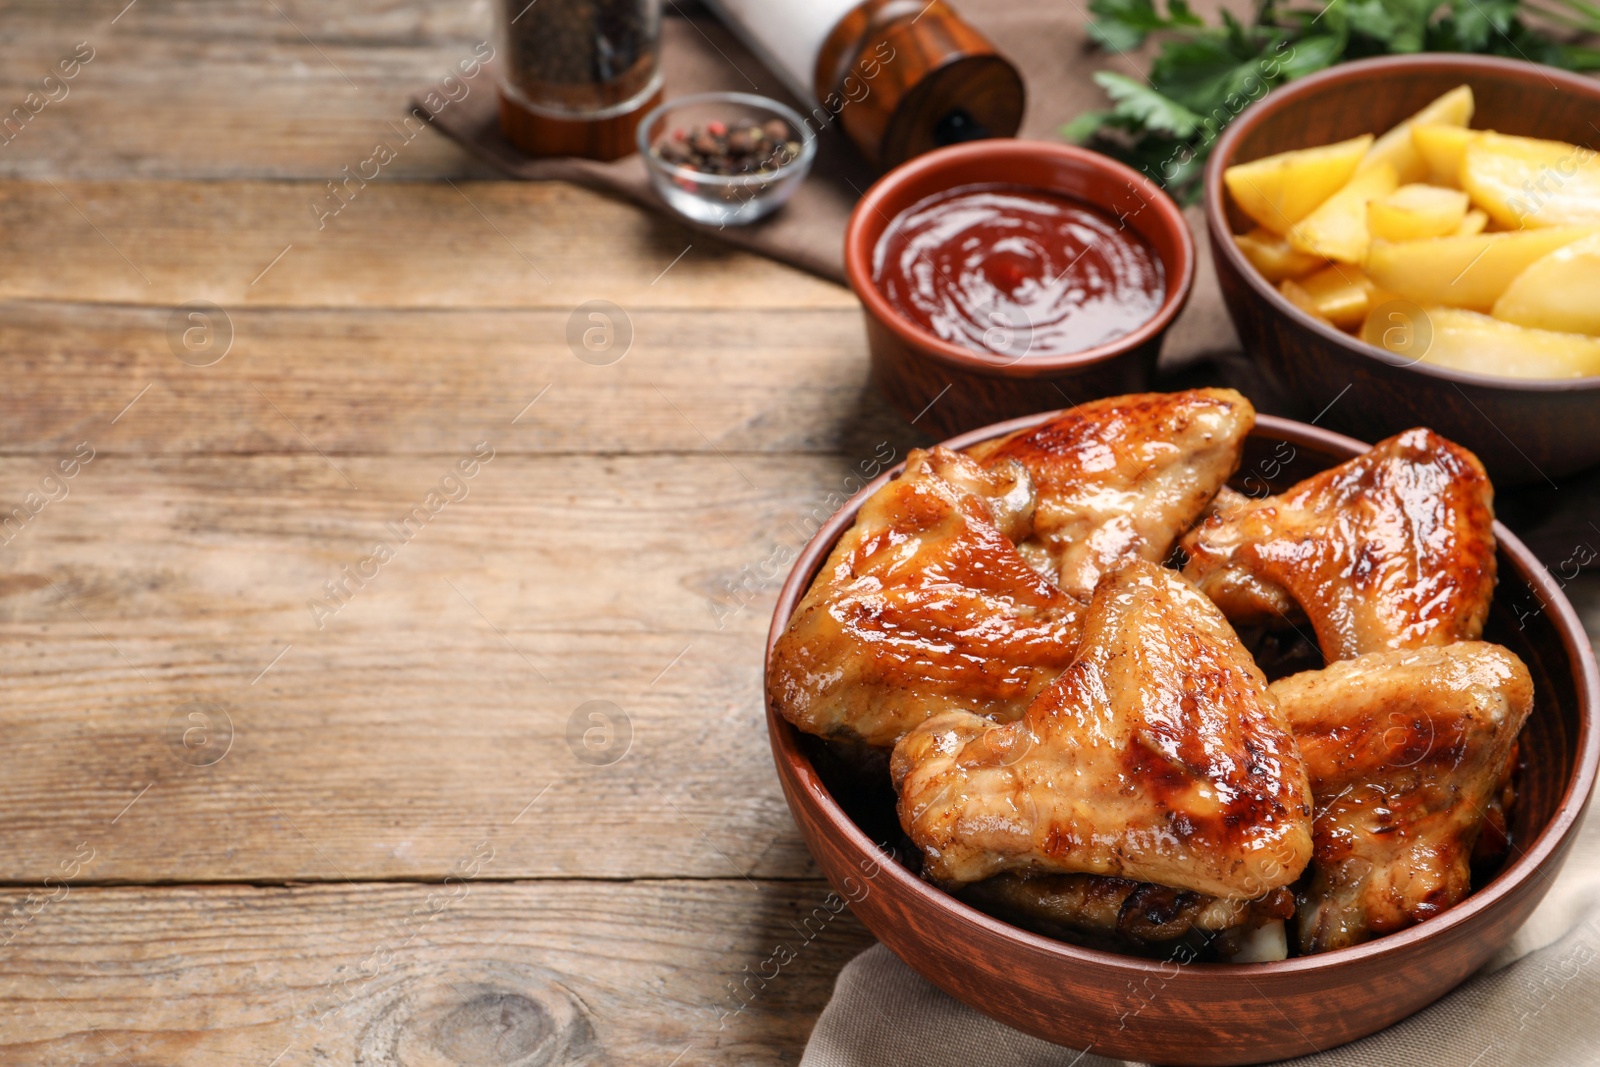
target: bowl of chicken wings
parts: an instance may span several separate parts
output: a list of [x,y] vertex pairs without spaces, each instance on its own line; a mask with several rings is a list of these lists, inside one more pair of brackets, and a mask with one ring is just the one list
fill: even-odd
[[1323,1050],[1376,1031],[1432,1003],[1485,963],[1530,915],[1564,860],[1600,764],[1600,674],[1579,620],[1546,570],[1493,516],[1493,487],[1475,455],[1423,427],[1370,446],[1308,425],[1260,415],[1231,389],[1112,397],[989,427],[922,451],[860,492],[806,546],[780,596],[766,652],[768,723],[776,764],[791,810],[819,866],[871,932],[929,981],[989,1016],[1052,1042],[1122,1058],[1193,1064],[1259,1063]]

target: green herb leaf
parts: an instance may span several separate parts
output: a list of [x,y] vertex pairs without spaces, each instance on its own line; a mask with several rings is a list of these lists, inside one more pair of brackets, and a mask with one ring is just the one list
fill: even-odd
[[1146,33],[1114,20],[1099,20],[1088,23],[1087,30],[1089,36],[1097,44],[1113,52],[1122,53],[1138,48],[1146,38]]
[[1454,31],[1454,45],[1458,50],[1466,52],[1482,52],[1488,47],[1494,34],[1506,35],[1511,28],[1519,4],[1514,0],[1453,0],[1448,21]]
[[1382,39],[1392,53],[1413,53],[1423,50],[1431,15],[1439,6],[1438,0],[1380,0],[1390,14],[1394,29]]
[[1540,7],[1520,0],[1335,0],[1307,5],[1303,0],[1258,0],[1248,23],[1225,11],[1216,25],[1207,25],[1189,8],[1189,0],[1167,0],[1164,15],[1156,0],[1091,0],[1090,36],[1107,48],[1123,51],[1139,46],[1152,34],[1165,35],[1146,84],[1110,71],[1094,75],[1113,103],[1111,109],[1087,112],[1061,128],[1064,137],[1108,152],[1133,164],[1181,198],[1196,192],[1206,156],[1221,129],[1248,104],[1279,84],[1358,57],[1432,50],[1511,56],[1577,70],[1600,70],[1600,51],[1573,41],[1560,42],[1522,20],[1525,13],[1569,29],[1600,35],[1600,3],[1595,0],[1542,0]]
[[1241,96],[1251,99],[1261,96],[1272,81],[1256,48],[1227,34],[1212,32],[1165,42],[1151,69],[1151,85],[1159,92],[1197,113],[1209,113],[1224,105],[1230,97]]
[[1096,17],[1087,26],[1091,38],[1111,50],[1120,52],[1136,48],[1143,43],[1148,34],[1155,31],[1201,26],[1202,22],[1191,10],[1185,0],[1169,0],[1167,16],[1163,16],[1155,9],[1154,0],[1090,0],[1089,11]]
[[1151,88],[1123,75],[1102,71],[1095,74],[1094,79],[1114,102],[1113,115],[1136,123],[1148,130],[1168,132],[1179,138],[1189,137],[1199,129],[1201,118],[1178,101],[1172,100]]
[[1347,37],[1342,33],[1326,33],[1306,37],[1290,45],[1285,41],[1283,57],[1277,59],[1278,72],[1282,81],[1290,81],[1336,64],[1340,59],[1347,44]]
[[1059,128],[1059,133],[1066,141],[1076,144],[1083,144],[1091,140],[1094,136],[1108,121],[1113,114],[1109,111],[1089,111],[1081,114]]
[[1169,0],[1168,6],[1169,16],[1168,21],[1171,26],[1199,27],[1203,25],[1203,20],[1192,12],[1186,0]]
[[1569,69],[1582,72],[1600,71],[1600,50],[1575,46],[1564,46],[1562,50],[1563,54],[1561,65]]
[[1400,21],[1384,0],[1335,0],[1334,4],[1329,6],[1339,8],[1343,11],[1349,31],[1377,41],[1390,41],[1401,31]]

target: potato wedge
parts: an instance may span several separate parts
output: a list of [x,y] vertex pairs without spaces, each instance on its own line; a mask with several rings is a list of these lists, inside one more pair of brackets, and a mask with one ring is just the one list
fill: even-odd
[[[1430,308],[1425,311],[1426,323],[1419,328],[1431,334],[1421,361],[1474,373],[1505,377],[1555,379],[1600,375],[1600,340],[1582,335],[1526,328],[1470,311],[1451,308]],[[1393,341],[1399,337],[1383,320],[1380,306],[1362,327],[1361,337],[1369,343],[1383,348],[1386,335]]]
[[1451,235],[1456,236],[1473,236],[1483,232],[1488,221],[1488,216],[1483,210],[1474,208],[1468,211]]
[[1569,227],[1501,233],[1443,237],[1407,242],[1373,242],[1365,262],[1365,272],[1379,287],[1423,306],[1446,306],[1488,311],[1517,275],[1535,261],[1565,245],[1600,231],[1600,227]]
[[1365,257],[1370,240],[1367,224],[1367,206],[1369,201],[1393,193],[1398,185],[1395,169],[1385,161],[1374,166],[1358,171],[1347,184],[1289,230],[1286,236],[1291,246],[1305,253],[1344,263],[1359,264]]
[[1403,241],[1443,236],[1453,233],[1466,216],[1469,204],[1467,193],[1423,184],[1407,184],[1388,195],[1368,203],[1368,229],[1373,240]]
[[1425,181],[1430,173],[1430,166],[1414,143],[1411,130],[1418,125],[1443,125],[1466,127],[1474,114],[1474,99],[1470,85],[1461,85],[1439,97],[1414,115],[1377,138],[1364,157],[1360,169],[1367,169],[1386,162],[1393,167],[1401,184]]
[[1413,143],[1428,168],[1427,181],[1435,185],[1459,188],[1459,178],[1462,160],[1468,145],[1483,132],[1453,125],[1431,123],[1414,125],[1410,130]]
[[1267,230],[1282,235],[1348,182],[1375,138],[1368,134],[1346,141],[1321,147],[1287,152],[1227,168],[1224,172],[1224,182],[1235,204],[1248,216]]
[[1376,295],[1361,326],[1355,332],[1357,337],[1376,347],[1384,348],[1413,362],[1419,360],[1432,340],[1432,321],[1427,312],[1410,302],[1382,295]]
[[1297,280],[1287,280],[1280,285],[1280,292],[1303,309],[1341,329],[1351,330],[1360,325],[1367,316],[1376,287],[1357,267],[1334,263],[1313,274]]
[[1512,228],[1535,228],[1600,223],[1600,154],[1584,146],[1486,132],[1469,142],[1461,162],[1460,184],[1476,204],[1501,223]]
[[1280,293],[1293,304],[1310,315],[1332,325],[1331,321],[1326,318],[1319,310],[1316,300],[1294,279],[1284,279],[1278,286]]
[[1494,317],[1517,325],[1544,330],[1571,332],[1600,337],[1600,233],[1566,245],[1537,260],[1515,277],[1493,306]]
[[1269,282],[1277,283],[1289,278],[1296,278],[1309,274],[1325,264],[1324,260],[1293,249],[1283,237],[1264,228],[1259,227],[1243,235],[1234,235],[1235,243],[1250,262]]

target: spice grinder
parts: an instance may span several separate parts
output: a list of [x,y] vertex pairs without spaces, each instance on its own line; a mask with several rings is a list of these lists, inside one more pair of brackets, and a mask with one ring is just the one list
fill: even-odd
[[807,123],[814,131],[834,120],[869,161],[882,170],[941,146],[989,136],[1014,136],[1021,123],[1025,99],[1022,79],[1014,66],[943,0],[705,0],[705,4],[723,20],[809,110]]
[[634,151],[634,132],[642,115],[662,99],[660,62],[661,0],[496,0],[495,21],[501,59],[499,70],[500,123],[504,134],[521,150],[535,156],[576,156],[613,161]]

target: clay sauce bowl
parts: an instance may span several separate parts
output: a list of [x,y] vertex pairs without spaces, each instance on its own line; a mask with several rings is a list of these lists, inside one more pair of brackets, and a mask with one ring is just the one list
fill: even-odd
[[[1192,236],[1177,204],[1145,176],[1103,155],[1077,147],[1014,139],[989,139],[937,149],[893,169],[870,188],[852,211],[844,240],[847,279],[863,305],[874,384],[909,421],[940,438],[997,421],[1145,388],[1150,379],[1164,334],[1187,301],[1192,286],[1196,254]],[[1165,297],[1153,317],[1136,330],[1105,344],[1071,354],[1018,356],[976,351],[945,340],[900,315],[873,282],[874,249],[899,213],[927,197],[959,187],[989,184],[1029,187],[1071,197],[1106,211],[1148,242],[1165,267]]]
[[1212,255],[1226,304],[1244,346],[1297,415],[1309,418],[1331,404],[1320,423],[1370,440],[1380,439],[1412,426],[1425,425],[1476,452],[1499,487],[1553,480],[1600,461],[1600,377],[1554,380],[1500,378],[1428,365],[1371,346],[1297,309],[1249,264],[1230,237],[1255,225],[1230,204],[1221,176],[1226,167],[1281,152],[1386,131],[1456,85],[1470,84],[1477,102],[1472,127],[1600,148],[1600,135],[1590,124],[1600,112],[1600,81],[1522,61],[1470,55],[1421,54],[1380,58],[1339,65],[1276,89],[1242,111],[1223,134],[1206,165],[1204,203]]
[[[831,771],[825,746],[796,730],[769,706],[767,720],[774,761],[793,816],[821,870],[860,920],[899,957],[940,989],[1002,1023],[1044,1039],[1110,1057],[1169,1064],[1252,1064],[1309,1054],[1373,1033],[1427,1006],[1472,974],[1508,941],[1541,900],[1565,859],[1600,764],[1600,678],[1589,641],[1558,585],[1528,549],[1497,522],[1499,584],[1485,636],[1521,656],[1535,681],[1536,705],[1521,738],[1525,760],[1512,819],[1514,850],[1501,870],[1459,905],[1418,926],[1351,948],[1277,962],[1240,965],[1161,962],[1078,947],[1031,933],[973,909],[923,881],[874,844],[896,840],[890,787],[868,796]],[[1366,449],[1353,439],[1297,422],[1261,416],[1233,484],[1244,491],[1279,490]],[[769,665],[773,645],[837,539],[849,528],[861,503],[902,468],[898,467],[863,489],[819,531],[799,557],[780,595],[767,645]],[[1046,414],[989,427],[946,442],[957,449],[1048,419]]]

